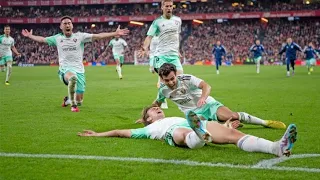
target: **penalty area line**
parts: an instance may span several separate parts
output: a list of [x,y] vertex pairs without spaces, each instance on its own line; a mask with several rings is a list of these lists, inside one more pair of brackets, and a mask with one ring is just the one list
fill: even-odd
[[[176,160],[149,158],[141,158],[123,157],[103,156],[81,155],[74,155],[52,154],[34,154],[14,153],[10,153],[0,152],[0,157],[28,158],[52,159],[72,159],[89,160],[112,161],[134,162],[151,163],[174,164],[180,165],[195,166],[218,167],[236,168],[245,169],[258,169],[267,170],[290,171],[299,171],[305,172],[320,173],[320,168],[315,168],[295,167],[273,166],[278,163],[274,163],[274,158],[272,162],[265,163],[265,162],[269,160],[264,160],[255,165],[237,165],[225,163],[218,163],[202,162],[186,160]],[[292,159],[310,157],[320,157],[320,154],[312,154],[308,156],[306,153],[301,155],[296,155],[291,158],[285,158],[288,159]],[[277,158],[280,159],[279,163],[284,161],[283,158]]]

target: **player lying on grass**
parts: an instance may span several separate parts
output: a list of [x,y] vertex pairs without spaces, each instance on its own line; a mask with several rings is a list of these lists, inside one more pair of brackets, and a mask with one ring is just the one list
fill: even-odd
[[[224,105],[210,96],[211,91],[211,87],[204,81],[192,75],[186,74],[177,75],[177,71],[174,65],[169,63],[164,63],[160,68],[158,73],[163,83],[160,86],[158,96],[154,103],[160,106],[163,101],[167,98],[172,100],[184,114],[191,110],[193,111],[203,120],[223,121],[224,122],[230,119],[235,122],[239,121],[245,123],[257,125],[261,125],[265,127],[284,129],[286,128],[286,125],[280,121],[264,120],[244,112],[234,112]],[[239,123],[232,123],[233,128],[238,128]]]
[[152,105],[143,109],[142,118],[145,128],[116,130],[98,133],[91,130],[84,130],[84,132],[79,132],[78,136],[109,137],[141,138],[159,140],[163,140],[171,146],[186,147],[193,149],[203,147],[205,143],[226,144],[233,144],[245,151],[250,152],[260,152],[272,154],[277,156],[290,155],[293,147],[293,143],[296,141],[297,131],[296,126],[293,124],[289,125],[282,138],[278,141],[273,142],[265,139],[250,135],[247,135],[235,129],[228,128],[214,121],[201,121],[191,110],[188,114],[188,122],[186,119],[179,117],[167,117],[166,119],[164,112],[157,105]]

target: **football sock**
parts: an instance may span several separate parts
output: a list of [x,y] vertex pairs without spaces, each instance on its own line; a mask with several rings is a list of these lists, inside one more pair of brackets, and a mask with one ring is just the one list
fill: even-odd
[[260,125],[266,125],[266,121],[254,116],[248,114],[244,112],[238,112],[240,122],[251,124]]
[[69,78],[68,89],[68,100],[70,100],[72,105],[76,105],[75,96],[76,82],[77,80],[76,76],[73,76]]
[[203,147],[205,144],[205,142],[199,138],[195,132],[194,131],[189,133],[188,133],[185,138],[185,142],[190,149],[194,149]]
[[12,65],[7,65],[6,79],[6,81],[9,81],[11,75],[12,69]]
[[121,72],[121,68],[120,65],[117,65],[116,67],[118,75],[120,78],[122,76]]
[[237,146],[241,149],[248,152],[261,152],[266,153],[273,154],[277,155],[276,147],[276,143],[273,142],[265,139],[249,135],[246,135],[239,139],[238,143],[237,141]]

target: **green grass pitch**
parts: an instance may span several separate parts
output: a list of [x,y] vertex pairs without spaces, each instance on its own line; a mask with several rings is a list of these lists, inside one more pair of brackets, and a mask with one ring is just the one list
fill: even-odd
[[[250,153],[242,151],[233,145],[212,145],[196,150],[171,147],[160,141],[116,138],[86,138],[76,136],[77,132],[87,129],[99,131],[105,131],[113,129],[138,128],[142,126],[133,122],[140,117],[141,109],[152,102],[156,96],[156,86],[157,76],[150,74],[147,66],[132,66],[128,65],[123,67],[124,80],[119,80],[115,71],[115,66],[99,67],[86,67],[87,86],[83,106],[80,107],[80,113],[72,113],[69,108],[61,108],[62,98],[67,94],[67,90],[63,83],[58,80],[57,67],[14,67],[9,87],[4,85],[5,73],[0,73],[0,153],[48,154],[61,155],[86,155],[125,158],[151,158],[167,160],[185,160],[201,162],[240,165],[253,165],[264,159],[276,158],[272,155],[259,153]],[[287,124],[294,123],[298,126],[298,139],[293,150],[293,154],[320,154],[319,135],[320,119],[319,115],[320,107],[320,67],[316,68],[312,75],[308,75],[305,67],[297,67],[295,76],[287,78],[285,66],[261,66],[261,74],[255,74],[255,66],[244,66],[222,67],[219,75],[215,75],[215,67],[203,66],[185,66],[185,73],[194,75],[203,79],[211,85],[212,89],[211,95],[234,111],[243,111],[264,119],[280,120]],[[224,167],[192,166],[180,164],[157,163],[133,161],[72,159],[21,157],[8,157],[0,156],[0,179],[142,179],[271,179],[320,179],[320,173],[313,172],[259,169],[249,169]],[[272,140],[278,140],[282,135],[284,130],[269,129],[257,126],[246,125],[240,130],[246,133]],[[280,163],[276,167],[311,168],[320,169],[320,157],[310,158],[294,159]],[[164,111],[167,116],[184,116],[173,103],[169,101],[169,109]]]

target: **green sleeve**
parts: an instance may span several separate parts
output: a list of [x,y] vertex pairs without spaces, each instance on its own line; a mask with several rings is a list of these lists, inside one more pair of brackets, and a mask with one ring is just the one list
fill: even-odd
[[59,37],[58,33],[57,35],[46,37],[45,40],[46,41],[48,45],[52,46],[56,46],[57,44],[57,42],[56,39],[58,35]]
[[113,40],[111,40],[108,45],[109,46],[111,46],[112,48],[113,44]]
[[164,96],[161,90],[161,88],[160,88],[158,93],[157,100],[155,101],[160,102],[162,103],[165,102],[166,97]]
[[131,138],[138,139],[145,139],[150,137],[150,135],[148,135],[147,130],[147,129],[145,126],[144,128],[132,129],[131,130]]
[[2,35],[0,35],[0,44],[2,44],[2,40],[4,36]]
[[147,33],[148,36],[158,36],[160,32],[158,24],[158,21],[156,20],[154,20],[152,24],[149,28],[148,32]]

